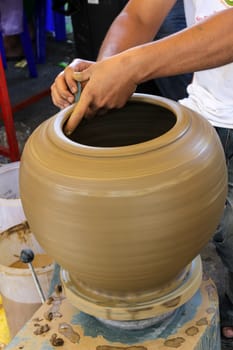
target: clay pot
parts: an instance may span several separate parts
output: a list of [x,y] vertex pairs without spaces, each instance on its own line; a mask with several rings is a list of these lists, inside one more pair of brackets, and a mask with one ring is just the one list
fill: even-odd
[[83,120],[71,137],[66,137],[63,131],[64,124],[74,107],[69,107],[43,123],[35,130],[27,142],[23,152],[20,168],[20,191],[24,210],[32,230],[43,248],[52,257],[69,273],[73,284],[84,293],[109,297],[115,300],[163,289],[183,273],[186,267],[199,253],[216,229],[223,209],[226,195],[227,180],[224,153],[215,130],[203,117],[173,101],[155,96],[135,94],[124,108],[116,110],[90,120]]

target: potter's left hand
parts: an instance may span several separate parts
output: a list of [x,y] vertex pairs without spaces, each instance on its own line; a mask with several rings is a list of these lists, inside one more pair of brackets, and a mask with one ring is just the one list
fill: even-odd
[[73,104],[75,100],[75,96],[78,92],[79,94],[76,82],[74,76],[74,72],[79,72],[87,68],[95,62],[79,59],[74,59],[56,78],[54,82],[51,86],[51,97],[53,102],[55,106],[59,107],[61,109],[65,108],[71,104]]
[[131,95],[134,93],[137,86],[133,69],[130,69],[125,59],[124,55],[120,54],[93,64],[81,72],[75,73],[73,78],[81,82],[86,82],[85,87],[84,87],[79,100],[67,122],[65,129],[65,133],[68,135],[72,133],[84,116],[85,117],[91,117],[96,115],[105,113],[106,111],[110,109],[123,107]]

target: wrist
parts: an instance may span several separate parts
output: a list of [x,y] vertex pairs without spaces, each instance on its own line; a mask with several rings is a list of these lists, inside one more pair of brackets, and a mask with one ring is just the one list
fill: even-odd
[[143,46],[140,46],[127,50],[122,53],[122,63],[130,74],[131,78],[134,82],[136,86],[152,78],[150,69],[151,67],[145,54],[145,47]]

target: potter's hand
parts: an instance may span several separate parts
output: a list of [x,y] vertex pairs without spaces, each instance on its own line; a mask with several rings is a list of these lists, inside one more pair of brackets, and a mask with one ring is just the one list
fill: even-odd
[[53,103],[58,107],[62,109],[73,103],[75,100],[75,95],[78,91],[77,84],[74,78],[74,72],[81,71],[85,69],[90,66],[94,62],[79,59],[75,59],[72,63],[65,68],[65,70],[60,73],[56,78],[54,82],[51,87],[51,95]]
[[108,110],[115,108],[119,108],[123,107],[131,95],[134,93],[137,86],[134,74],[133,69],[130,69],[124,59],[124,55],[120,54],[98,62],[91,65],[86,69],[73,75],[75,79],[85,84],[79,100],[67,122],[65,129],[65,133],[68,135],[72,133],[84,116],[85,117],[91,117],[105,113]]

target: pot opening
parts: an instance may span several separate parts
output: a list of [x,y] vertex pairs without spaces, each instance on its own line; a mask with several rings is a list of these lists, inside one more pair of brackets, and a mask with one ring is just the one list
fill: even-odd
[[128,102],[123,108],[110,111],[104,115],[95,117],[91,119],[83,119],[75,131],[68,137],[73,141],[87,146],[98,147],[118,147],[132,145],[151,140],[164,134],[170,130],[176,123],[176,117],[174,113],[163,107],[158,105],[142,102]]

